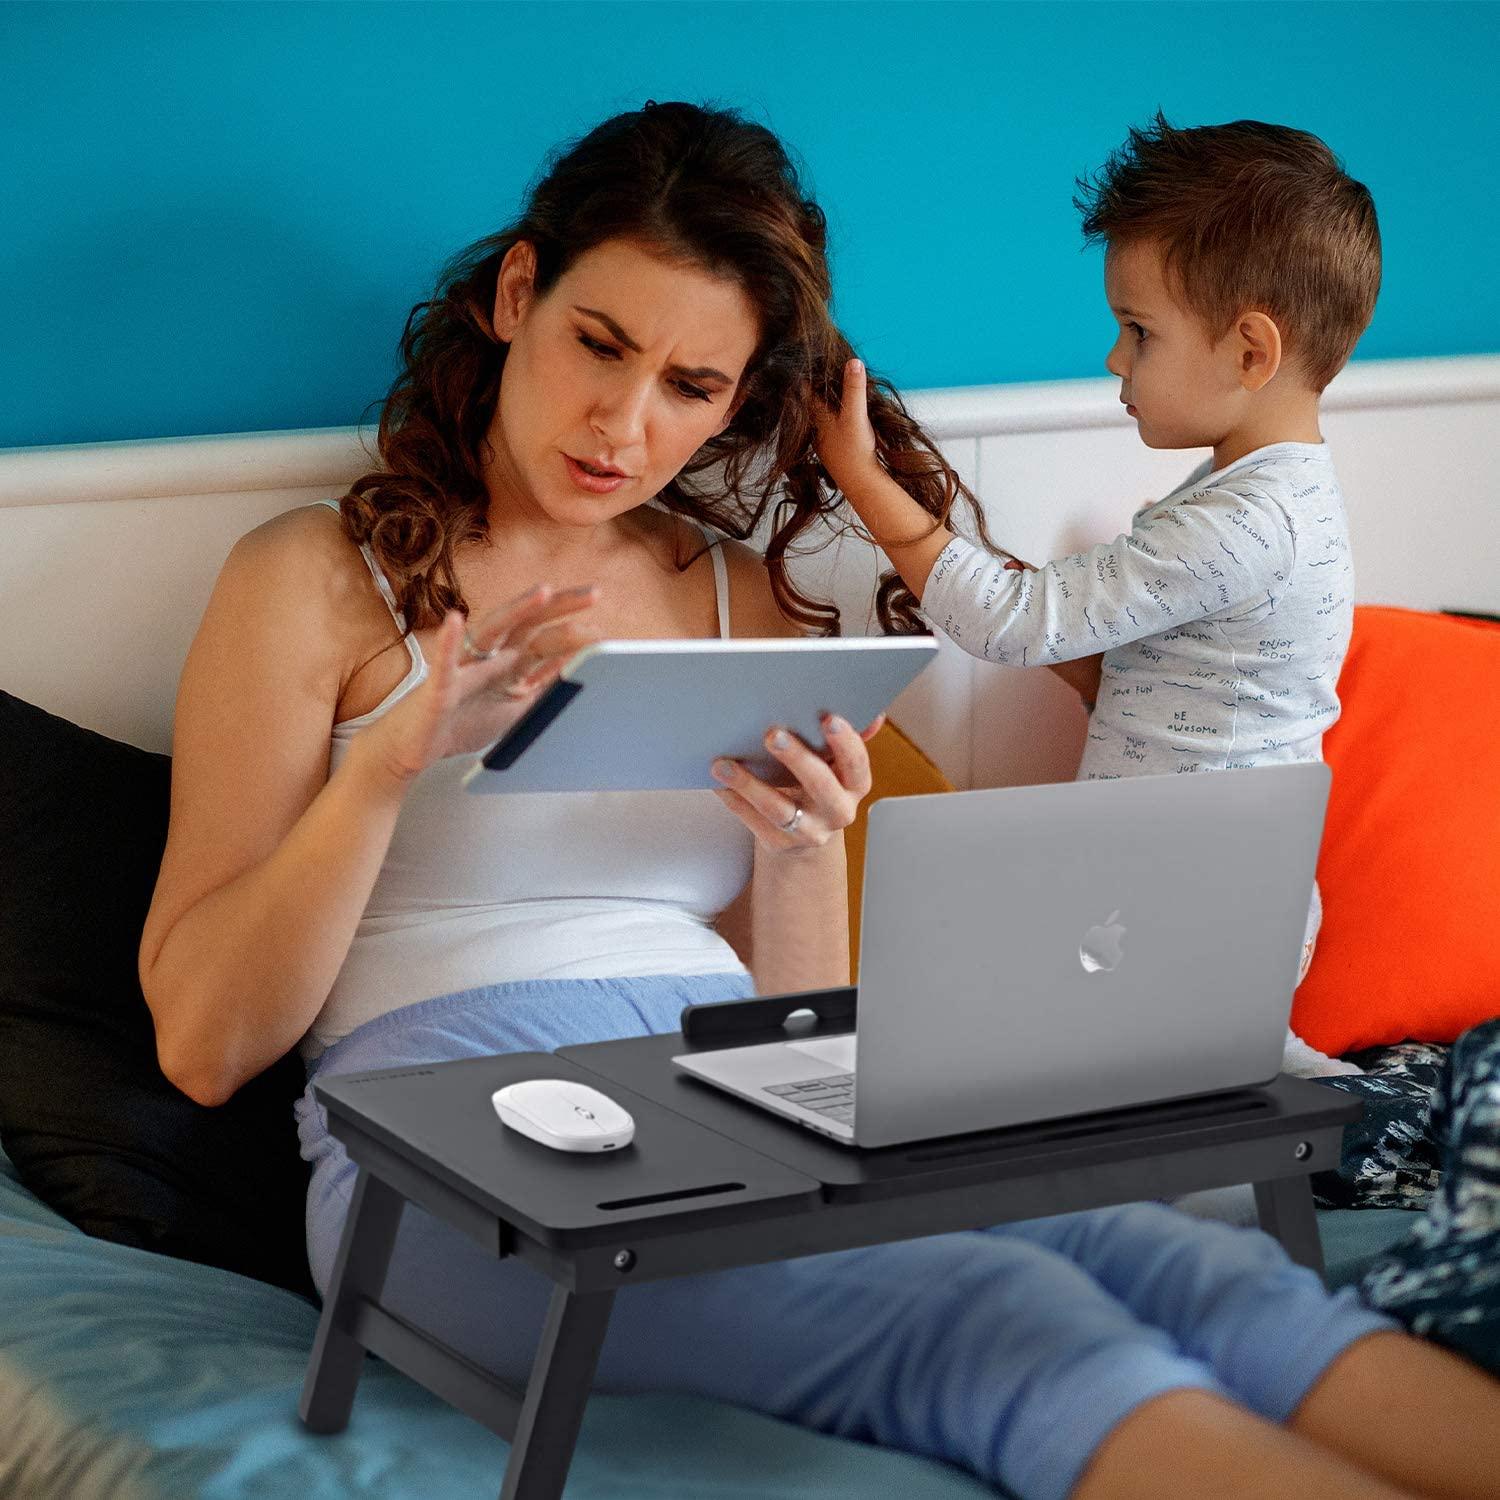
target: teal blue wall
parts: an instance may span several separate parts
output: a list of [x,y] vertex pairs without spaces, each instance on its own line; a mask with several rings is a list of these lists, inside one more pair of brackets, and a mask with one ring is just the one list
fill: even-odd
[[648,96],[729,102],[774,126],[800,153],[832,223],[839,318],[872,364],[906,387],[1098,375],[1109,338],[1097,252],[1081,252],[1070,183],[1159,105],[1183,125],[1254,115],[1321,133],[1374,192],[1386,241],[1386,285],[1362,358],[1500,351],[1500,292],[1497,287],[1500,5],[1425,3],[984,3],[796,3],[519,3],[0,3],[0,446],[351,423],[386,390],[402,321],[447,254],[507,221],[546,149]]

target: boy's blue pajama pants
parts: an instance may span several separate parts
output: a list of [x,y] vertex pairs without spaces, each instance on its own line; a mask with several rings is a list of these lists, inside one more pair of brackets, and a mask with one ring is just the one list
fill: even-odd
[[[1158,1204],[1133,1204],[627,1287],[618,1292],[595,1383],[602,1392],[674,1391],[719,1398],[822,1431],[946,1460],[1031,1500],[1064,1500],[1106,1435],[1132,1410],[1158,1394],[1185,1387],[1213,1391],[1277,1423],[1287,1417],[1336,1356],[1365,1334],[1395,1325],[1360,1305],[1352,1288],[1334,1295],[1262,1232],[1197,1220]],[[308,1254],[316,1284],[327,1287],[356,1172],[310,1094],[316,1076],[676,1030],[682,1006],[750,994],[748,975],[518,982],[450,995],[402,1008],[364,1024],[318,1057],[297,1112],[304,1154],[314,1165],[308,1201]],[[491,1256],[461,1233],[408,1205],[402,1220],[383,1299],[394,1309],[505,1379],[524,1384],[552,1286],[530,1267]]]

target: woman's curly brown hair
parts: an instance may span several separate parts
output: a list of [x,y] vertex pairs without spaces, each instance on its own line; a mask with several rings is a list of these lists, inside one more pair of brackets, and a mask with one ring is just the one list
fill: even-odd
[[[656,498],[663,507],[745,541],[775,504],[765,556],[775,597],[784,615],[818,634],[839,634],[837,609],[800,593],[786,574],[785,554],[820,516],[842,531],[855,523],[815,459],[812,395],[837,408],[843,367],[854,351],[831,320],[824,214],[802,190],[796,170],[775,134],[729,111],[654,102],[607,120],[554,157],[514,225],[461,251],[442,270],[433,297],[412,308],[400,344],[403,367],[384,404],[377,433],[382,469],[357,479],[340,503],[346,534],[371,547],[389,579],[410,630],[438,621],[450,607],[468,612],[453,571],[454,547],[484,538],[489,497],[481,465],[507,353],[490,324],[500,263],[513,244],[529,242],[536,254],[535,291],[544,296],[577,258],[606,241],[627,237],[741,285],[759,314],[760,340],[742,376],[739,407],[726,430],[706,442]],[[977,531],[985,531],[977,504],[886,381],[870,379],[869,411],[881,463],[937,522],[945,520],[961,495],[971,507]],[[878,620],[885,633],[925,632],[911,590],[893,573],[885,574],[876,594]]]

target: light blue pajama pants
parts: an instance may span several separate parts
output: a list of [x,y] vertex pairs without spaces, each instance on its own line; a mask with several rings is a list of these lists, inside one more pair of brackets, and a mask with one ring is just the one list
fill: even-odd
[[[723,1399],[825,1432],[950,1461],[1029,1500],[1064,1500],[1102,1439],[1135,1407],[1164,1391],[1189,1387],[1217,1392],[1276,1422],[1285,1419],[1333,1359],[1357,1338],[1394,1324],[1360,1305],[1352,1289],[1333,1295],[1262,1232],[1197,1220],[1157,1204],[1136,1204],[628,1287],[618,1293],[595,1384],[610,1392],[675,1391]],[[510,983],[421,1002],[366,1023],[319,1057],[297,1111],[303,1154],[314,1166],[308,1201],[308,1255],[319,1290],[327,1286],[356,1172],[311,1096],[311,1077],[676,1030],[682,1006],[750,994],[747,975]],[[524,1384],[552,1286],[529,1267],[491,1256],[462,1234],[409,1205],[404,1214],[384,1293],[389,1306],[504,1378]]]

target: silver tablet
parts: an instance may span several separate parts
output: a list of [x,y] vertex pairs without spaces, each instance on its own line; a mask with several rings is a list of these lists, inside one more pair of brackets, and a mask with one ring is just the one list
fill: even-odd
[[836,712],[860,729],[881,713],[936,655],[938,645],[932,636],[851,638],[746,638],[723,640],[625,640],[597,642],[579,651],[519,721],[481,757],[464,780],[467,791],[479,793],[684,789],[715,788],[709,765],[720,755],[740,759],[765,780],[787,781],[785,769],[764,750],[764,734],[774,725],[786,725],[817,749],[824,745],[819,715]]

